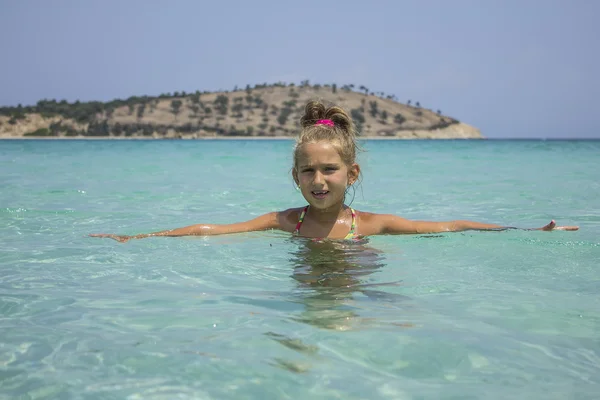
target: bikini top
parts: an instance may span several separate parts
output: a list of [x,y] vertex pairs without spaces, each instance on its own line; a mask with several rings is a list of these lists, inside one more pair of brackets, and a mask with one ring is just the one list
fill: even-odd
[[[356,229],[356,213],[354,209],[350,207],[350,209],[352,216],[352,221],[351,228],[348,234],[344,238],[343,240],[350,240],[358,238],[358,236],[355,231]],[[300,216],[297,224],[295,229],[293,233],[295,235],[299,235],[299,231],[309,207],[310,206],[306,206],[303,210]]]

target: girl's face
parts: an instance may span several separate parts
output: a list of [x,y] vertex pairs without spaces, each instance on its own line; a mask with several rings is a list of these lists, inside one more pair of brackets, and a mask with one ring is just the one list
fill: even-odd
[[297,164],[293,170],[293,178],[300,188],[304,197],[311,206],[321,210],[325,210],[343,204],[346,188],[357,180],[359,172],[359,168],[357,164],[349,166],[344,163],[335,147],[327,142],[305,143],[298,151]]

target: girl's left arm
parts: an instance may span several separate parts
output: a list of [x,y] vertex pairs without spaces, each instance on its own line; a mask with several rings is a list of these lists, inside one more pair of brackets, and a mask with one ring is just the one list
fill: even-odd
[[[381,234],[417,234],[430,233],[453,232],[472,230],[493,231],[497,231],[513,229],[520,229],[518,228],[505,226],[464,220],[458,220],[443,222],[415,221],[406,219],[393,215],[385,215],[381,214],[376,217],[380,229],[379,230]],[[574,231],[580,228],[576,226],[557,226],[553,219],[550,223],[540,228],[529,228],[524,230],[537,230],[546,231],[559,230]]]

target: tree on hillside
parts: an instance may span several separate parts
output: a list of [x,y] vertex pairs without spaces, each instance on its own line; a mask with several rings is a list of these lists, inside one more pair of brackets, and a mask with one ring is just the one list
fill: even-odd
[[365,118],[363,112],[359,109],[352,109],[351,112],[351,116],[354,121],[358,124],[364,124],[365,120]]
[[219,113],[219,114],[224,115],[226,115],[228,107],[229,99],[227,96],[223,95],[218,95],[214,102],[215,107]]
[[110,128],[107,121],[103,120],[102,122],[91,122],[88,126],[88,128],[84,135],[89,136],[109,136],[110,130]]
[[403,123],[406,119],[406,118],[399,113],[397,113],[394,117],[394,122],[399,125]]
[[381,113],[381,116],[382,122],[387,123],[388,114],[387,111],[383,110]]
[[254,98],[254,107],[257,108],[264,108],[265,104],[263,100],[260,96],[261,95],[256,95]]
[[181,100],[173,100],[171,103],[171,112],[173,113],[175,120],[177,119],[177,115],[179,114],[181,110],[182,102]]
[[283,108],[282,108],[278,117],[277,120],[280,125],[285,125],[290,114],[292,114],[293,110],[291,108],[285,107]]
[[137,108],[137,117],[138,121],[142,119],[144,115],[145,107],[145,103],[141,103],[143,104],[139,104]]
[[195,93],[190,96],[190,101],[194,104],[198,104],[200,103],[200,99],[201,95],[200,91],[196,91]]
[[370,114],[373,118],[377,117],[378,113],[379,113],[377,101],[374,100],[369,102],[370,108],[369,112]]
[[236,103],[232,106],[232,110],[234,114],[234,117],[238,118],[242,118],[243,116],[243,112],[242,114],[243,108],[244,108],[242,103],[240,102],[234,102]]

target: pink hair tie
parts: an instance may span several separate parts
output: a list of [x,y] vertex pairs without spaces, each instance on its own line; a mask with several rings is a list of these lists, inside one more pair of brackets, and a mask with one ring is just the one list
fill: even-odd
[[329,126],[334,127],[334,122],[332,120],[328,119],[321,119],[323,120],[319,120],[315,123],[315,127],[317,125],[325,125]]

